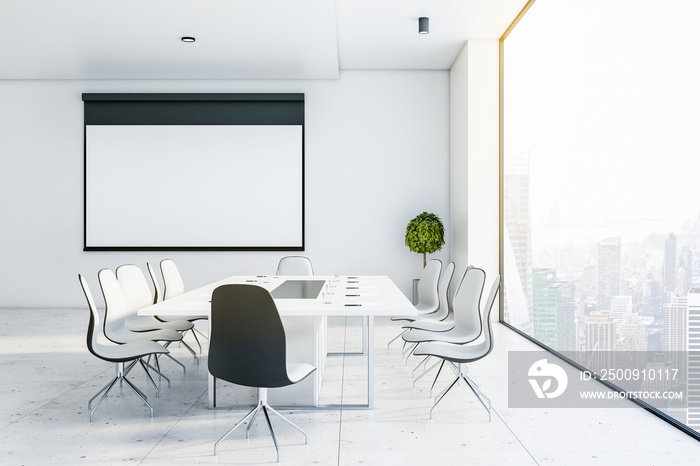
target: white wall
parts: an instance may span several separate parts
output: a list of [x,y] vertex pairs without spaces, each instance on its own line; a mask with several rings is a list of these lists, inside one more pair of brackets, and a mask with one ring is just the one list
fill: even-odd
[[[424,210],[441,215],[449,232],[449,75],[447,71],[343,71],[339,80],[319,81],[0,81],[0,158],[3,164],[0,173],[0,307],[86,307],[76,276],[81,272],[87,277],[100,303],[96,274],[99,269],[132,262],[141,266],[168,256],[178,262],[188,289],[227,275],[273,273],[281,253],[255,252],[83,252],[83,92],[303,92],[306,96],[306,252],[318,273],[389,274],[410,298],[412,278],[419,276],[422,257],[409,251],[402,241],[407,221]],[[447,246],[433,256],[447,261],[450,252]]]
[[471,40],[466,44],[450,70],[450,219],[451,223],[450,250],[458,272],[462,272],[469,264],[485,269],[487,276],[486,293],[490,288],[492,281],[499,270],[499,57],[499,40]]
[[466,44],[453,64],[450,73],[450,176],[449,180],[450,188],[450,221],[451,229],[448,237],[453,260],[456,266],[455,275],[461,276],[468,265],[470,265],[468,237],[469,228],[468,207],[469,190],[468,179],[468,157],[469,127],[468,112],[469,108],[468,67],[468,48]]

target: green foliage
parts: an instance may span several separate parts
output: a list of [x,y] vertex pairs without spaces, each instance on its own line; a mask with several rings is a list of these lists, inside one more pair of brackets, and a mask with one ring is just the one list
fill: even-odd
[[433,253],[440,250],[445,243],[443,223],[437,215],[431,213],[423,212],[410,221],[406,228],[405,243],[411,251],[423,254],[425,267],[426,260],[425,255],[428,253]]

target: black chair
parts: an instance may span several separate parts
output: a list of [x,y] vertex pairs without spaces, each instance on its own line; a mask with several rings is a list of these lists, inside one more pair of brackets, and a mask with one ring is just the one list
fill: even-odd
[[255,285],[231,284],[220,286],[213,291],[211,303],[211,330],[208,359],[208,367],[212,376],[236,384],[258,388],[258,405],[215,443],[215,456],[219,443],[247,420],[251,419],[245,431],[247,438],[251,426],[260,411],[264,413],[277,453],[277,461],[279,461],[279,447],[270,421],[269,412],[273,413],[304,434],[306,443],[308,436],[304,431],[269,406],[267,402],[267,388],[288,386],[299,382],[315,370],[312,365],[304,363],[286,363],[286,343],[285,332],[273,298],[267,290]]

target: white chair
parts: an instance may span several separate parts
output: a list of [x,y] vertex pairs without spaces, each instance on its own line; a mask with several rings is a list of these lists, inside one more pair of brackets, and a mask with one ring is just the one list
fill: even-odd
[[287,256],[279,260],[276,275],[295,275],[310,276],[314,274],[311,262],[307,257],[301,256]]
[[[420,328],[411,328],[412,323],[406,325],[408,331],[401,336],[407,344],[417,345],[422,342],[433,341],[443,341],[462,344],[471,342],[477,339],[481,333],[482,327],[480,312],[480,302],[485,280],[485,271],[479,268],[469,267],[462,278],[453,299],[453,311],[454,321],[446,323],[447,329],[438,327],[442,322],[432,324],[426,323]],[[436,366],[437,364],[431,367],[419,376],[414,378],[414,387],[416,382]],[[440,375],[444,362],[440,363],[440,369],[435,379]],[[427,362],[427,356],[416,368]],[[413,355],[417,349],[413,347]],[[431,392],[435,384],[433,381]]]
[[[152,265],[147,261],[147,270],[151,279],[154,290],[153,301],[153,305],[159,302],[163,299],[163,295],[157,279],[155,271]],[[158,319],[160,320],[167,321],[167,319],[159,316]],[[189,320],[188,318],[184,320]]]
[[455,262],[450,262],[445,269],[440,279],[438,287],[438,307],[437,311],[420,318],[413,321],[413,324],[422,320],[425,321],[442,321],[448,317],[449,311],[449,301],[448,297],[449,287],[453,278],[455,269]]
[[[454,322],[445,322],[450,313],[449,299],[448,298],[449,288],[454,274],[455,266],[454,262],[450,262],[445,269],[440,280],[438,288],[438,293],[439,305],[438,310],[425,317],[411,321],[402,327],[410,329],[415,328],[435,328],[448,330],[454,326]],[[409,357],[416,345],[414,344],[411,350],[405,352],[405,356]]]
[[[434,318],[430,317],[424,317],[404,324],[403,327],[407,329],[418,329],[432,331],[444,331],[449,330],[454,327],[455,323],[453,302],[458,288],[466,272],[474,266],[469,265],[459,279],[453,274],[451,282],[456,281],[453,292],[450,296],[448,289],[452,285],[441,282],[439,291],[440,307],[440,311]],[[446,303],[447,311],[447,315],[443,318],[443,303]]]
[[[454,324],[450,329],[442,331],[433,331],[414,328],[407,328],[407,332],[402,336],[407,343],[415,343],[436,340],[457,343],[465,343],[475,340],[481,334],[481,321],[479,305],[485,281],[485,270],[478,268],[472,267],[467,270],[460,283],[453,300]],[[405,326],[410,327],[411,323]]]
[[[147,396],[130,381],[126,376],[129,371],[137,362],[141,364],[152,383],[155,385],[145,364],[141,358],[152,355],[168,354],[168,350],[163,346],[155,342],[142,340],[123,344],[105,344],[97,340],[107,340],[103,333],[99,314],[95,305],[93,296],[86,281],[83,276],[78,274],[79,281],[88,304],[90,316],[87,334],[87,347],[91,354],[103,360],[116,364],[116,374],[109,383],[97,392],[88,402],[89,419],[92,423],[94,413],[118,381],[126,383],[148,407],[152,418],[154,410],[147,400]],[[92,401],[101,394],[103,395],[93,409],[91,406]],[[132,362],[126,369],[124,362]]]
[[430,411],[431,419],[433,411],[446,395],[456,384],[461,379],[465,381],[489,414],[489,421],[491,421],[491,401],[480,389],[479,387],[464,369],[463,365],[480,360],[489,354],[493,348],[493,337],[490,320],[491,311],[500,287],[500,275],[497,275],[487,299],[483,312],[483,340],[477,343],[467,344],[459,344],[442,341],[433,341],[420,344],[414,353],[418,355],[435,356],[456,365],[456,379],[439,396]]
[[[160,268],[164,287],[163,296],[163,300],[177,296],[184,293],[184,282],[177,266],[171,259],[165,259],[160,262]],[[159,289],[156,277],[152,267],[147,264],[154,286],[155,294],[154,302],[158,302]],[[196,320],[206,320],[209,318],[205,315],[192,315],[190,316],[182,316],[177,320],[184,319],[194,323]],[[193,331],[193,334],[201,352],[202,348],[198,338]],[[206,336],[194,327],[193,330],[205,338]],[[169,317],[159,316],[158,318],[167,321]]]
[[165,259],[160,262],[160,267],[164,285],[163,299],[165,300],[184,293],[184,283],[178,268],[172,259]]
[[[390,319],[393,321],[414,321],[420,318],[425,317],[439,310],[439,300],[438,285],[443,262],[437,259],[431,259],[423,270],[418,285],[418,303],[414,304],[419,315],[415,316],[395,316]],[[401,337],[407,331],[404,330],[387,344],[387,350],[391,343]]]
[[[132,314],[120,285],[114,273],[109,269],[103,269],[98,272],[98,278],[104,298],[106,307],[105,312],[105,323],[104,327],[105,335],[109,340],[120,344],[138,341],[156,341],[173,342],[182,340],[182,334],[172,329],[163,329],[141,332],[136,332],[129,329],[126,324],[127,318]],[[186,367],[170,355],[166,355],[186,371]],[[156,368],[149,366],[159,374],[164,377]]]
[[[124,294],[128,307],[132,314],[125,319],[125,323],[128,329],[137,332],[149,331],[161,329],[173,329],[183,334],[193,329],[194,324],[186,320],[171,320],[166,322],[160,321],[153,316],[137,315],[138,310],[153,304],[153,296],[148,285],[148,281],[142,271],[137,265],[131,264],[127,264],[117,267],[116,272],[116,276]],[[197,356],[193,349],[185,342],[181,340],[180,343],[188,349],[198,362]]]

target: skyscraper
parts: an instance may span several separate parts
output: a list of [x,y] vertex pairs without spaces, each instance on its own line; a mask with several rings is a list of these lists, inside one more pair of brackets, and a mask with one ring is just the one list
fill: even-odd
[[665,352],[686,352],[688,343],[687,336],[687,312],[688,300],[686,296],[681,297],[674,297],[672,301],[663,305],[663,348]]
[[621,237],[612,237],[599,242],[598,249],[598,309],[602,311],[610,311],[612,297],[620,294],[620,271],[621,241]]
[[625,314],[632,312],[632,296],[613,296],[611,299],[610,307],[609,309],[613,318],[619,325],[624,319]]
[[694,287],[689,290],[687,297],[687,369],[686,373],[687,383],[687,425],[696,430],[700,430],[700,288]]
[[[672,302],[663,305],[663,348],[665,360],[670,363],[671,367],[678,370],[678,376],[675,382],[680,384],[684,384],[686,380],[687,362],[688,351],[687,350],[688,340],[687,336],[688,320],[687,316],[688,312],[688,301],[687,296],[673,298]],[[683,406],[685,406],[685,400],[683,400]],[[685,419],[685,412],[682,417]]]
[[558,351],[576,351],[575,300],[575,282],[557,281],[555,269],[535,269],[532,274],[533,288],[533,307],[534,337],[541,342]]
[[[643,324],[638,314],[629,312],[625,314],[621,323],[617,324],[618,348],[625,351],[643,353],[647,351],[647,335]],[[645,367],[642,365],[634,366],[640,368]],[[646,355],[637,355],[646,358]]]
[[603,369],[610,369],[614,367],[614,353],[616,338],[616,332],[615,323],[609,312],[594,311],[585,319],[586,331],[586,358],[588,362],[587,367],[597,372]]
[[676,254],[677,244],[677,238],[674,233],[670,233],[665,241],[664,250],[663,286],[664,290],[664,302],[670,302],[669,294],[674,293],[676,288],[676,278],[677,258]]
[[677,274],[676,291],[676,295],[681,296],[686,295],[693,282],[693,255],[688,246],[684,246],[680,255]]
[[505,228],[504,243],[504,265],[506,269],[505,277],[510,277],[511,281],[504,281],[504,290],[505,312],[508,320],[526,333],[531,334],[533,330],[532,277],[532,257],[531,234],[530,203],[529,150],[513,155],[509,155],[506,165],[503,199]]

